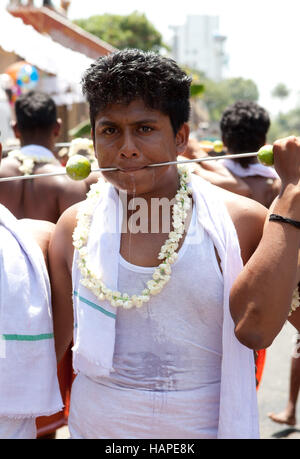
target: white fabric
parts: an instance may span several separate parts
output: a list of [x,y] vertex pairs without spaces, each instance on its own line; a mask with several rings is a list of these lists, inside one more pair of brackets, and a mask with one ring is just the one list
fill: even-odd
[[0,417],[21,418],[34,417],[56,413],[62,409],[62,402],[57,377],[57,370],[53,332],[50,285],[47,271],[42,252],[33,239],[24,233],[18,221],[2,204],[0,210],[0,360]]
[[14,419],[6,417],[0,417],[0,439],[15,439],[13,440],[20,439],[35,439],[37,435],[36,423],[35,418],[18,419]]
[[224,204],[221,189],[210,184],[199,177],[192,176],[194,192],[193,196],[197,204],[199,221],[209,233],[220,256],[224,282],[224,301],[223,352],[220,403],[220,410],[218,438],[259,438],[259,427],[253,351],[242,345],[234,335],[234,326],[229,307],[229,297],[231,288],[235,279],[243,267],[238,239],[234,225]]
[[32,144],[20,148],[20,153],[24,154],[26,156],[31,157],[33,156],[40,159],[49,159],[49,163],[50,162],[56,159],[53,153],[48,149],[40,145]]
[[[221,190],[196,176],[192,176],[193,197],[197,210],[198,220],[211,237],[220,257],[224,279],[224,322],[222,339],[223,345],[223,354],[221,380],[220,410],[218,434],[218,438],[258,438],[258,419],[253,352],[241,344],[235,337],[234,327],[229,308],[229,295],[232,284],[242,268],[242,262],[238,240],[234,226],[223,202]],[[76,291],[74,298],[75,333],[74,338],[74,369],[92,378],[108,375],[112,368],[115,339],[115,310],[106,302],[101,302],[87,289],[80,284],[80,277],[76,264],[76,251],[73,269],[73,280]],[[120,245],[120,233],[117,225],[117,231],[113,233],[109,225],[115,220],[115,211],[119,215],[117,193],[109,183],[105,183],[93,218],[88,245],[89,259],[98,262],[97,269],[103,276],[105,284],[111,289],[116,290]],[[79,297],[86,298],[98,311],[102,309],[104,314],[95,313],[93,308],[84,308],[84,304]],[[99,348],[104,351],[99,355]]]
[[[72,397],[69,426],[73,438],[198,438],[215,439],[217,435],[219,415],[222,347],[223,305],[223,279],[217,261],[212,240],[198,223],[195,205],[192,218],[183,244],[178,253],[178,258],[172,266],[172,277],[159,295],[153,296],[148,304],[141,308],[133,308],[129,311],[117,308],[116,335],[113,362],[114,371],[108,376],[93,380],[79,373],[72,389]],[[154,272],[154,268],[136,266],[129,263],[120,256],[118,279],[118,290],[132,295],[142,291]],[[82,423],[83,418],[90,421]],[[138,421],[142,416],[143,422]]]
[[[0,141],[2,144],[4,148],[5,146],[7,141],[14,138],[14,134],[10,124],[12,119],[12,114],[10,106],[5,93],[0,86]],[[3,96],[2,94],[3,91]]]
[[239,177],[260,176],[268,178],[275,179],[279,178],[279,177],[276,171],[273,167],[267,167],[262,164],[258,163],[249,164],[247,168],[243,168],[239,163],[232,159],[224,159],[219,162],[233,173]]
[[[75,371],[81,371],[91,376],[108,375],[113,369],[112,364],[115,339],[115,327],[116,311],[107,301],[103,302],[100,307],[99,302],[91,292],[80,284],[79,273],[76,263],[77,251],[75,251],[73,267],[73,284],[78,287],[74,295],[74,303],[75,331],[73,352],[73,364]],[[116,190],[107,182],[103,182],[102,197],[95,211],[91,227],[88,249],[93,255],[92,260],[99,261],[99,265],[92,264],[95,271],[100,272],[104,282],[113,291],[117,291],[117,276],[119,259],[120,239],[119,228],[116,233],[116,225],[122,222],[122,216],[117,222],[121,208]],[[82,314],[81,305],[80,297],[82,291],[84,294],[84,298],[94,304],[103,311],[100,321],[94,319],[95,313],[91,307]],[[95,347],[103,350],[100,362],[95,352]],[[97,333],[100,325],[102,333]],[[79,329],[80,336],[76,335]]]
[[[193,390],[187,391],[174,390],[166,391],[133,390],[124,388],[110,387],[96,383],[81,373],[76,377],[72,387],[69,421],[69,430],[72,439],[177,439],[216,439],[214,429],[218,422],[218,403],[214,407],[214,402],[211,398],[212,387],[207,386]],[[213,424],[209,426],[208,421],[213,418]],[[208,407],[213,408],[213,412],[207,412]],[[218,392],[220,384],[216,384]],[[206,425],[207,431],[202,427]]]

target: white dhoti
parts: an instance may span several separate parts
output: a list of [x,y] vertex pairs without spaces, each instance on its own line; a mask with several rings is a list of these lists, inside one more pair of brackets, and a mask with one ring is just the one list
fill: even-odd
[[15,419],[7,417],[0,417],[0,439],[36,439],[36,427],[35,418]]

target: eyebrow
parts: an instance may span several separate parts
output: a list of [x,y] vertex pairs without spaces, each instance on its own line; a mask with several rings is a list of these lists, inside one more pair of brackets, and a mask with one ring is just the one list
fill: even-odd
[[[158,121],[156,119],[152,118],[148,118],[146,119],[138,120],[131,123],[130,124],[130,125],[145,124],[149,123],[154,124],[156,124]],[[110,126],[116,126],[118,123],[108,120],[102,120],[104,121],[100,121],[97,123],[97,127]]]

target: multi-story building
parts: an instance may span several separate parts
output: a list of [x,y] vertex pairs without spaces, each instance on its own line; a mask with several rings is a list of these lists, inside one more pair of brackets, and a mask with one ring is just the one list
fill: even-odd
[[219,16],[195,15],[191,15],[187,17],[185,24],[178,26],[170,26],[174,33],[172,47],[172,55],[178,63],[204,72],[206,76],[219,82],[222,78],[222,71],[226,62],[226,55],[224,51],[224,44],[226,40],[225,36],[219,33]]

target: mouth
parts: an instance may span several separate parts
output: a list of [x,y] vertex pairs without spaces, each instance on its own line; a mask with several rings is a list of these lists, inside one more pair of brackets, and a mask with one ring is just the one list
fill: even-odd
[[140,171],[146,168],[148,166],[141,166],[143,167],[139,166],[141,167],[129,167],[123,168],[119,167],[118,170],[119,172],[126,173],[130,173]]

